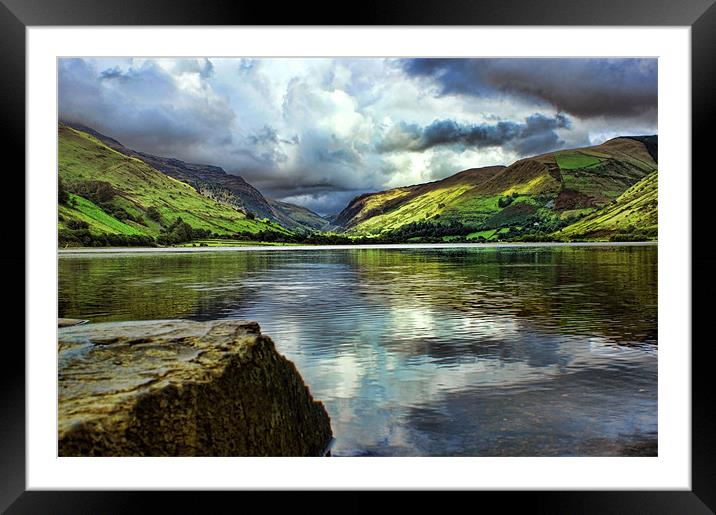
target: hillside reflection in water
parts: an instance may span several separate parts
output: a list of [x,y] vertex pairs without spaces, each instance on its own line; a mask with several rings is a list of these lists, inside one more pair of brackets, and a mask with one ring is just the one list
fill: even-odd
[[657,434],[657,248],[653,246],[562,247],[443,249],[366,249],[138,254],[64,255],[59,258],[59,316],[104,321],[179,318],[199,320],[229,318],[256,320],[286,356],[295,363],[316,398],[326,403],[336,438],[335,455],[547,456],[655,454]]

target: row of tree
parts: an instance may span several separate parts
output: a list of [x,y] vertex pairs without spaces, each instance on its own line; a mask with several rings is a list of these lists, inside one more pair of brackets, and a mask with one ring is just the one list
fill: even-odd
[[73,229],[59,229],[58,238],[60,246],[107,247],[105,246],[120,247],[135,247],[156,246],[156,240],[150,236],[140,235],[108,234],[92,234],[88,227]]
[[183,220],[181,217],[177,217],[170,225],[162,227],[159,235],[156,239],[156,243],[160,245],[170,245],[189,242],[210,237],[212,234],[210,230],[199,228],[194,228]]

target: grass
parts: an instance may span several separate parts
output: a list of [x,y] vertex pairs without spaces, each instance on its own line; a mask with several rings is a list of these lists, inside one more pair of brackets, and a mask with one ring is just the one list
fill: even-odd
[[[448,206],[471,187],[465,184],[460,184],[455,186],[430,190],[419,196],[412,198],[396,208],[386,213],[379,214],[361,222],[353,228],[353,232],[360,232],[377,234],[383,232],[393,230],[412,222],[421,222],[433,219],[436,214],[440,216],[445,208],[440,205]],[[378,202],[374,198],[373,203]]]
[[299,206],[277,201],[270,201],[275,208],[277,208],[294,221],[304,226],[315,229],[319,229],[325,226],[329,223],[326,219],[307,209]]
[[248,218],[240,211],[231,206],[208,198],[200,194],[191,186],[161,173],[140,160],[117,152],[86,133],[63,126],[59,128],[59,175],[70,191],[74,185],[87,181],[106,181],[118,192],[109,204],[124,209],[128,212],[145,220],[146,225],[119,221],[108,214],[87,199],[75,196],[79,200],[76,209],[61,207],[60,214],[67,220],[75,219],[87,221],[95,232],[130,234],[142,234],[155,237],[160,233],[161,225],[150,220],[146,213],[151,205],[158,210],[164,223],[170,223],[179,217],[193,227],[224,235],[245,232],[255,233],[262,231],[290,234],[288,230],[277,224]]
[[571,218],[576,218],[581,216],[585,216],[595,211],[595,208],[580,208],[576,209],[566,210],[559,213],[559,218],[562,220],[567,220]]
[[581,149],[580,152],[585,155],[592,156],[599,158],[607,159],[607,158],[611,157],[610,154],[603,152],[590,148],[584,148],[586,149]]
[[554,181],[550,175],[546,174],[542,174],[528,181],[511,186],[503,192],[503,195],[511,195],[515,193],[523,195],[540,193],[545,187],[549,187]]
[[395,230],[406,224],[417,222],[428,222],[438,224],[457,221],[467,226],[479,226],[503,209],[498,205],[500,198],[514,194],[529,196],[546,191],[558,191],[559,183],[550,176],[545,166],[540,164],[535,166],[521,166],[507,177],[501,177],[502,169],[497,171],[485,169],[478,174],[473,171],[457,174],[442,181],[426,184],[419,187],[396,189],[370,195],[364,199],[360,213],[353,218],[358,221],[350,230],[355,234],[378,234]]
[[[85,222],[89,224],[89,230],[94,234],[106,233],[131,235],[136,234],[144,234],[141,230],[118,220],[107,214],[92,202],[77,195],[70,194],[70,204],[66,206],[59,206],[59,215],[65,220],[76,220]],[[68,225],[61,221],[59,227],[64,228]]]
[[474,232],[467,235],[467,240],[476,240],[481,237],[487,240],[491,239],[497,231],[496,229],[489,229],[491,230],[486,230]]
[[560,152],[555,155],[555,158],[558,165],[562,170],[569,170],[585,168],[599,164],[603,160],[595,155],[588,155],[580,152],[570,151],[566,152]]
[[497,195],[484,196],[478,195],[463,195],[445,210],[443,217],[446,221],[450,221],[455,220],[467,225],[479,226],[502,209],[497,205],[502,195]]
[[620,195],[614,202],[605,206],[563,229],[560,234],[571,238],[590,239],[604,239],[605,235],[637,232],[641,231],[656,236],[658,229],[658,171],[654,171]]
[[[378,234],[393,231],[408,223],[417,222],[440,224],[459,222],[468,228],[483,229],[498,229],[511,225],[523,225],[529,223],[529,227],[554,227],[607,205],[612,202],[651,171],[655,167],[640,157],[645,151],[639,143],[618,140],[598,147],[561,151],[534,159],[524,159],[492,174],[457,174],[444,180],[415,187],[390,190],[365,197],[359,213],[354,216],[350,234]],[[498,203],[503,197],[513,197],[511,204],[502,208]],[[556,205],[570,210],[565,213],[555,210]],[[573,196],[575,205],[569,207]]]

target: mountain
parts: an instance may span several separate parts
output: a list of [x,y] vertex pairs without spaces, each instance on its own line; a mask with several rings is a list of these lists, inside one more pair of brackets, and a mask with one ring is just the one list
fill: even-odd
[[429,218],[435,220],[433,215],[445,212],[455,205],[464,194],[468,193],[478,185],[489,180],[504,170],[503,166],[465,170],[442,180],[424,184],[396,188],[380,192],[363,194],[355,198],[332,221],[332,225],[359,232],[377,233],[394,229],[411,222],[421,222]]
[[169,239],[192,239],[192,229],[195,236],[224,235],[239,233],[257,233],[288,234],[287,230],[276,223],[253,219],[240,210],[202,195],[193,187],[157,170],[139,158],[117,151],[91,134],[61,124],[58,129],[58,153],[60,188],[59,223],[60,240],[70,241],[83,240],[86,245],[93,241],[106,242],[108,237],[115,242],[123,237],[137,243],[145,243],[159,236]]
[[202,195],[254,215],[256,218],[272,220],[291,230],[310,231],[326,225],[327,221],[312,211],[299,206],[266,198],[259,191],[240,176],[226,173],[222,168],[210,165],[187,163],[178,159],[161,157],[129,149],[116,140],[104,135],[89,127],[72,123],[65,123],[68,126],[91,135],[112,149],[125,155],[138,158],[160,172],[192,186]]
[[561,230],[559,233],[571,239],[602,239],[607,238],[623,240],[642,240],[656,237],[658,230],[658,171],[655,170],[624,192],[611,203]]
[[552,152],[520,160],[510,165],[468,169],[438,181],[359,195],[339,213],[326,219],[305,208],[266,197],[239,176],[230,175],[218,167],[190,163],[134,151],[90,128],[60,124],[59,129],[59,241],[82,245],[169,244],[204,239],[214,235],[284,242],[325,243],[513,240],[523,241],[568,240],[614,240],[655,239],[658,234],[658,136],[628,136],[611,139],[600,145]]
[[466,170],[439,181],[357,196],[331,222],[333,228],[354,235],[380,235],[400,233],[406,236],[436,235],[456,233],[489,239],[508,232],[510,237],[537,232],[547,234],[568,226],[579,219],[615,202],[631,187],[657,169],[657,136],[619,137],[596,146],[552,152],[520,160],[507,167],[497,166]]
[[319,231],[324,229],[329,225],[329,220],[304,207],[289,203],[284,202],[269,198],[266,199],[275,212],[279,213],[284,217],[289,219],[301,228],[306,228]]

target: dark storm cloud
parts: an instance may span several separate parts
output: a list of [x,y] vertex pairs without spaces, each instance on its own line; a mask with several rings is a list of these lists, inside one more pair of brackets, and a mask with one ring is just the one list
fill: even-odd
[[412,76],[433,78],[438,85],[440,94],[460,94],[484,97],[502,94],[519,96],[525,99],[545,102],[560,110],[580,118],[606,117],[625,118],[632,117],[655,121],[657,109],[657,59],[409,59],[402,62],[403,69]]
[[254,133],[248,136],[247,138],[251,144],[255,145],[262,144],[274,144],[279,142],[279,138],[277,130],[267,125],[265,125],[261,130]]
[[414,151],[421,151],[440,146],[457,146],[468,148],[504,147],[514,150],[521,155],[544,152],[555,149],[563,143],[556,132],[557,129],[570,128],[571,122],[564,114],[558,114],[552,118],[539,114],[535,114],[526,118],[524,123],[509,121],[501,121],[494,124],[460,124],[453,120],[436,120],[424,128],[414,124],[400,124],[393,128],[376,147],[379,152]]
[[117,67],[113,67],[102,71],[100,75],[100,79],[121,79],[124,75],[121,70]]
[[[277,198],[299,198],[306,202],[300,205],[316,206],[321,202],[332,206],[335,202],[327,197],[333,195],[342,199],[347,196],[344,192],[349,191],[353,192],[377,187],[365,162],[367,153],[375,152],[371,149],[363,148],[351,138],[342,139],[324,131],[312,129],[304,131],[299,144],[293,144],[296,154],[292,167],[281,169],[261,165],[254,169],[243,168],[241,174],[261,190]],[[329,207],[319,209],[320,213],[330,212]]]
[[[107,68],[99,72],[83,59],[61,59],[59,63],[59,119],[83,124],[117,139],[124,144],[137,150],[189,160],[206,159],[204,154],[209,147],[221,147],[231,144],[232,138],[228,128],[235,114],[220,101],[209,103],[199,97],[193,98],[180,91],[170,75],[159,67],[151,63],[123,72],[117,67]],[[210,73],[210,65],[194,62],[186,66],[186,70],[194,69],[196,73]]]
[[335,163],[351,165],[356,165],[360,163],[362,159],[359,153],[353,148],[347,145],[333,150],[319,150],[316,152],[316,156],[319,162],[328,163]]
[[258,173],[263,174],[263,170],[269,170],[274,169],[281,164],[286,162],[288,158],[279,145],[287,140],[280,137],[277,130],[269,125],[265,125],[262,129],[250,134],[246,138],[246,144],[232,150],[232,155],[249,157],[253,162],[247,166],[254,169],[258,166]]

